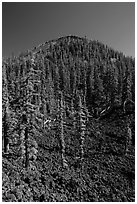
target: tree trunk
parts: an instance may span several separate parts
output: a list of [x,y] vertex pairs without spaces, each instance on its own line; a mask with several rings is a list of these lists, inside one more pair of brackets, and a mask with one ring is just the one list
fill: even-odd
[[26,127],[25,130],[25,167],[28,168],[29,164],[29,155],[28,152],[29,154],[28,149],[28,127]]
[[8,130],[8,125],[7,116],[6,107],[5,110],[3,121],[3,125],[4,135],[4,140],[3,138],[4,142],[4,152],[7,153],[9,152],[9,143]]
[[63,113],[64,109],[63,104],[63,97],[61,92],[61,103],[60,118],[60,123],[61,133],[60,131],[61,137],[61,153],[63,166],[64,168],[68,166],[67,162],[65,158],[65,145],[64,134],[63,119]]
[[79,94],[79,113],[80,127],[80,142],[81,156],[81,163],[83,161],[84,153],[84,143],[86,131],[86,114],[84,112],[84,107],[82,107],[82,104],[81,97]]

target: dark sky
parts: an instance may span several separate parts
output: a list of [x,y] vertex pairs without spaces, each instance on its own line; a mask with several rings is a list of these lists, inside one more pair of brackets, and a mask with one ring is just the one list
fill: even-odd
[[25,2],[24,3],[14,2],[2,3],[2,39],[3,57],[11,55],[11,53],[18,54],[22,51],[24,51],[45,42],[46,41],[70,34],[75,35],[82,37],[87,36],[88,39],[94,39],[104,43],[110,46],[116,50],[122,51],[126,55],[135,57],[135,3],[131,2],[124,3],[116,2],[115,3],[109,2],[105,3],[93,2],[84,3],[80,2],[76,3],[72,2],[67,3],[65,2],[47,2],[39,3],[33,2],[29,3]]

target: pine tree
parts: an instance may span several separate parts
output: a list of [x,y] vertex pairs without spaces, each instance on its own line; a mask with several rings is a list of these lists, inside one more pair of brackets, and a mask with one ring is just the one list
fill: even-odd
[[83,91],[81,89],[78,93],[79,101],[79,112],[78,110],[79,118],[79,122],[80,138],[80,146],[81,158],[81,162],[83,161],[84,155],[84,143],[86,135],[86,130],[87,116],[85,112],[85,108],[82,103],[84,103],[84,100],[82,100]]
[[8,112],[8,108],[5,108],[4,112],[3,123],[3,131],[4,137],[3,135],[4,139],[3,138],[4,146],[4,153],[8,153],[9,151],[9,140],[10,142],[8,133],[9,125],[8,119],[9,121]]
[[68,167],[67,160],[66,162],[65,155],[65,147],[64,132],[64,125],[63,127],[64,121],[64,117],[63,119],[64,112],[63,97],[63,95],[61,91],[60,94],[61,95],[60,98],[60,132],[61,146],[61,154],[63,166],[64,168],[67,167]]
[[[33,64],[29,64],[33,66],[28,66],[27,69],[27,74],[23,79],[23,90],[24,94],[23,103],[22,116],[20,137],[21,143],[21,158],[23,159],[23,163],[25,163],[25,167],[28,168],[29,166],[29,152],[28,141],[30,137],[31,134],[33,134],[33,125],[32,127],[34,120],[33,122],[34,115],[34,111],[36,111],[35,107],[34,109],[34,104],[32,104],[32,98],[34,94],[35,76],[33,67],[34,66],[34,62]],[[38,104],[37,100],[35,103],[36,107]]]
[[2,112],[3,110],[2,114],[3,128],[3,140],[4,152],[7,153],[9,152],[9,140],[10,142],[9,135],[9,130],[8,132],[9,128],[10,116],[9,104],[9,100],[8,85],[7,76],[6,69],[6,65],[3,65],[2,74],[3,80],[3,84],[2,89],[3,87],[2,102]]
[[25,142],[25,132],[27,120],[25,111],[24,113],[23,111],[20,125],[20,143],[21,157],[23,164],[24,164],[25,160],[24,162],[25,158],[26,149]]

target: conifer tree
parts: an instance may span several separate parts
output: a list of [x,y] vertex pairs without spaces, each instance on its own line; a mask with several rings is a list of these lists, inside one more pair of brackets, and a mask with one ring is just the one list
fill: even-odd
[[8,119],[9,121],[8,107],[5,107],[3,119],[3,135],[4,139],[3,137],[4,149],[4,153],[8,153],[9,151],[9,140],[10,142],[8,131],[9,127],[9,123]]
[[67,167],[68,166],[67,162],[65,158],[65,147],[64,132],[64,125],[63,127],[64,121],[62,120],[64,120],[63,116],[64,114],[64,110],[63,99],[63,95],[61,91],[60,94],[61,96],[60,101],[60,132],[61,146],[61,155],[62,159],[63,167]]
[[81,158],[81,162],[83,161],[84,151],[84,144],[86,133],[86,127],[87,117],[85,113],[85,108],[82,103],[83,102],[82,99],[82,95],[83,91],[81,89],[78,93],[79,101],[79,112],[78,110],[79,116],[79,122],[80,138],[80,144]]
[[9,135],[9,130],[8,132],[9,128],[10,117],[9,102],[9,98],[8,87],[7,76],[6,69],[6,65],[3,65],[2,74],[3,82],[2,80],[3,84],[3,87],[2,85],[3,90],[2,97],[2,113],[3,129],[3,140],[4,152],[7,153],[8,153],[9,149],[9,140],[10,142]]
[[[21,158],[23,159],[23,163],[25,163],[25,167],[28,168],[29,166],[29,149],[28,142],[29,138],[32,133],[33,129],[32,125],[32,121],[34,116],[34,110],[35,112],[34,105],[30,103],[32,103],[32,101],[31,99],[34,93],[34,87],[35,76],[33,66],[34,66],[34,62],[33,61],[32,67],[28,66],[27,73],[27,74],[23,79],[23,88],[24,93],[22,114],[21,129],[21,133],[20,137],[21,143]],[[37,101],[35,105],[37,105],[38,102]]]

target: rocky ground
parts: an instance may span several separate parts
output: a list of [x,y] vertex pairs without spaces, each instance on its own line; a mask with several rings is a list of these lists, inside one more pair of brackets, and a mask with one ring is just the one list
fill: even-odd
[[[66,130],[65,136],[66,146],[66,159],[68,163],[68,168],[63,169],[62,165],[59,138],[56,130],[51,129],[44,132],[37,131],[37,137],[35,138],[38,144],[38,153],[37,160],[31,164],[30,168],[26,170],[23,166],[17,151],[18,148],[18,144],[12,144],[9,154],[3,154],[3,171],[2,176],[3,180],[2,191],[3,202],[28,202],[32,201],[39,202],[54,202],[52,201],[84,202],[88,201],[93,202],[135,202],[135,150],[134,145],[130,146],[126,155],[124,152],[124,138],[125,132],[124,128],[125,118],[122,119],[114,120],[105,119],[100,121],[94,120],[90,121],[88,128],[88,133],[85,142],[84,149],[85,153],[82,163],[79,158],[79,133],[72,129],[69,131]],[[102,133],[98,136],[97,132]]]

